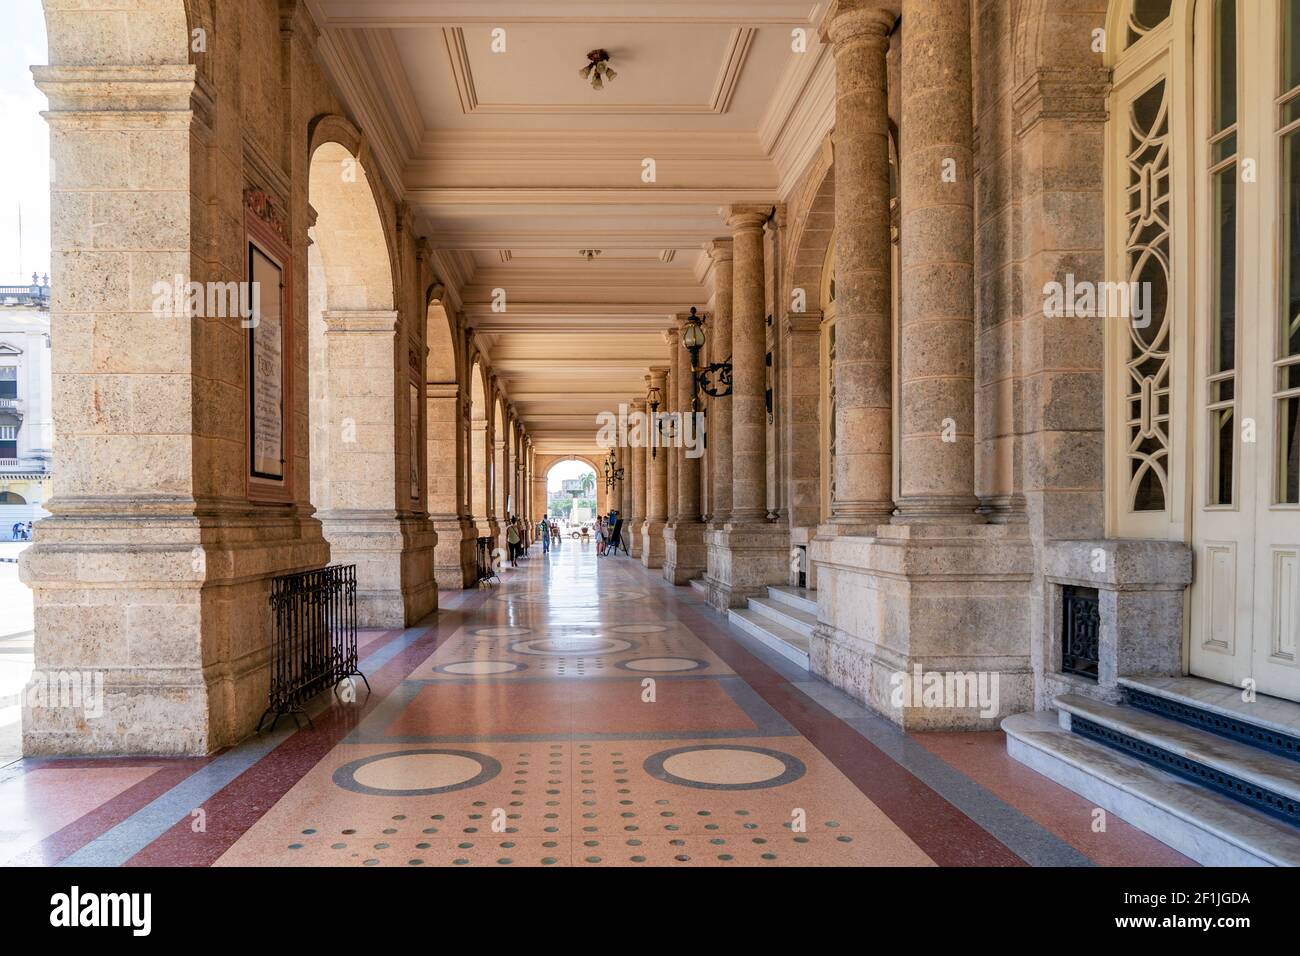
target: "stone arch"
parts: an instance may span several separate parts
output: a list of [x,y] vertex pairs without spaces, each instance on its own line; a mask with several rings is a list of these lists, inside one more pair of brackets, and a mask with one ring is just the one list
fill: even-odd
[[470,515],[477,525],[479,537],[488,536],[491,516],[490,478],[491,470],[489,464],[492,451],[489,440],[487,403],[488,385],[486,368],[480,356],[476,354],[472,357],[469,387],[469,448],[467,474],[467,500]]
[[463,512],[464,439],[461,424],[462,392],[454,325],[442,302],[431,295],[427,301],[425,322],[426,364],[425,397],[427,433],[427,489],[429,513],[444,523],[458,518]]
[[[601,466],[593,457],[583,454],[554,455],[538,456],[535,463],[536,474],[543,489],[549,489],[549,475],[556,466],[569,461],[577,461],[587,465],[593,471],[595,478],[592,495],[596,503],[596,509],[599,510],[603,479]],[[534,504],[539,517],[542,513],[549,514],[549,490],[543,490],[545,496],[542,502]]]
[[506,415],[502,395],[498,391],[493,397],[493,410],[490,425],[493,438],[491,469],[492,502],[495,515],[499,521],[506,517],[506,446],[507,442],[506,429]]
[[313,226],[313,245],[329,286],[326,305],[330,310],[393,310],[395,306],[395,285],[398,271],[395,267],[390,232],[385,226],[379,197],[367,173],[361,150],[335,139],[326,139],[315,146],[310,153],[309,200],[316,217]]
[[805,313],[817,314],[822,309],[820,280],[822,269],[834,232],[834,167],[830,138],[824,142],[806,178],[806,185],[799,202],[802,212],[791,225],[786,287],[783,291],[781,310],[790,310],[794,289],[802,289],[805,295]]

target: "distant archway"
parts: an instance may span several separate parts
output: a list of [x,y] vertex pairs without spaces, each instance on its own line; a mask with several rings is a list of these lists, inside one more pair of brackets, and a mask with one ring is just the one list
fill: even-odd
[[468,497],[470,512],[477,526],[480,538],[490,534],[490,470],[489,462],[491,454],[488,431],[485,370],[480,360],[475,357],[470,374],[470,443],[469,466],[469,492]]
[[546,509],[547,517],[570,525],[592,520],[598,510],[601,482],[595,462],[588,457],[575,455],[555,460],[545,469],[546,488],[547,494]]

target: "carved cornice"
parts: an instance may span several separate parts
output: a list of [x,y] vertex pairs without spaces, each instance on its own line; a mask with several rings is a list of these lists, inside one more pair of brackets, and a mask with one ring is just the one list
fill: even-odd
[[1022,136],[1043,120],[1069,120],[1082,122],[1105,123],[1108,116],[1107,101],[1111,87],[1111,71],[1105,67],[1084,68],[1042,68],[1022,82],[1014,93],[1014,108],[1017,121],[1017,132]]
[[259,188],[250,187],[244,190],[244,206],[249,212],[272,228],[286,243],[291,243],[291,236],[288,221],[280,201],[269,193]]

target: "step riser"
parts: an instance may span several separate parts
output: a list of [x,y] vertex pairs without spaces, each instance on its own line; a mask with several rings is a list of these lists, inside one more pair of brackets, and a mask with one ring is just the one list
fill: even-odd
[[817,603],[803,598],[774,587],[769,587],[768,596],[772,601],[786,605],[800,611],[816,616],[818,612]]
[[1007,749],[1009,756],[1082,797],[1091,804],[1111,813],[1204,866],[1271,866],[1279,863],[1251,852],[1202,828],[1191,825],[1183,818],[1082,769],[1050,752],[1008,736]]
[[813,626],[794,617],[785,614],[778,608],[768,604],[757,603],[751,599],[748,603],[748,609],[763,617],[804,636],[810,639],[813,637]]
[[1073,733],[1113,749],[1193,783],[1207,787],[1237,802],[1294,826],[1300,827],[1300,801],[1137,738],[1076,715],[1070,716],[1070,726]]
[[1300,762],[1300,738],[1201,708],[1129,687],[1124,690],[1127,703],[1136,708],[1211,733],[1258,748],[1269,753]]
[[782,656],[806,670],[810,667],[808,655],[772,634],[764,630],[754,622],[733,613],[729,613],[728,618],[731,623]]

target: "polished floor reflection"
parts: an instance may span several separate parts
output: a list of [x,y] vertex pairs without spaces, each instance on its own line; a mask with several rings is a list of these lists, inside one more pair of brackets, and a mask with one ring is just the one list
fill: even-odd
[[22,760],[0,768],[0,863],[94,865],[594,866],[609,865],[1147,865],[1187,863],[1184,858],[1112,816],[1099,831],[1092,806],[1008,758],[1001,733],[904,734],[727,625],[688,588],[673,588],[627,557],[596,558],[591,546],[573,542],[546,556],[538,549],[492,589],[442,594],[443,609],[427,627],[363,634],[363,666],[374,692],[350,703],[322,699],[313,730],[287,726],[204,760]]

